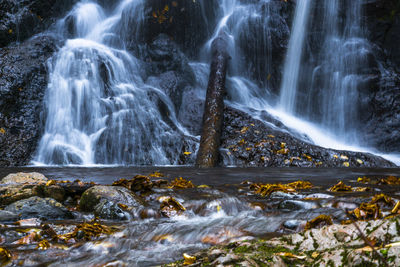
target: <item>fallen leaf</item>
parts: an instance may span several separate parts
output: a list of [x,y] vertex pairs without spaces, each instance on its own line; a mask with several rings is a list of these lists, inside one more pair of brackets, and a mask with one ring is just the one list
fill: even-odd
[[192,256],[188,254],[184,253],[183,256],[184,259],[184,263],[182,264],[186,265],[190,265],[196,262],[196,257],[194,256]]
[[292,258],[301,260],[306,259],[306,256],[302,256],[296,255],[292,253],[288,252],[282,252],[274,254],[282,257]]

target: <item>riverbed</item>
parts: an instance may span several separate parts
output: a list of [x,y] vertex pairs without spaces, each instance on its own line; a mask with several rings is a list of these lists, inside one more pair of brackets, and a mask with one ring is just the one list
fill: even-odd
[[[134,217],[123,221],[100,219],[100,223],[115,228],[116,232],[92,240],[69,243],[52,242],[46,250],[37,249],[39,241],[33,241],[28,244],[16,244],[32,229],[40,230],[44,223],[50,225],[58,234],[70,232],[75,225],[94,219],[94,214],[76,211],[76,219],[65,221],[43,221],[40,225],[33,227],[20,227],[11,222],[7,222],[0,226],[0,246],[8,249],[13,255],[12,265],[38,266],[152,266],[164,264],[181,259],[183,253],[191,254],[217,244],[222,244],[238,240],[264,239],[297,232],[303,229],[306,222],[322,214],[331,215],[335,224],[348,219],[345,210],[351,210],[357,207],[361,202],[370,200],[372,196],[383,192],[395,199],[400,199],[400,194],[396,186],[372,184],[367,185],[357,182],[358,177],[366,176],[372,178],[395,176],[400,176],[400,169],[384,169],[316,168],[312,169],[284,168],[232,168],[198,169],[191,167],[95,167],[91,168],[75,167],[25,167],[21,168],[0,168],[0,177],[17,172],[39,172],[53,180],[79,180],[83,182],[93,182],[97,184],[110,184],[121,178],[130,179],[137,175],[148,175],[157,171],[163,174],[161,178],[170,182],[179,176],[191,181],[196,187],[187,189],[155,188],[152,193],[145,196],[147,215]],[[290,193],[275,192],[264,197],[257,194],[248,186],[254,183],[289,183],[299,180],[312,182],[313,188]],[[168,216],[159,216],[160,202],[161,197],[172,197],[184,206],[184,211]],[[369,187],[370,191],[358,192],[331,192],[327,190],[340,181],[355,187]]]

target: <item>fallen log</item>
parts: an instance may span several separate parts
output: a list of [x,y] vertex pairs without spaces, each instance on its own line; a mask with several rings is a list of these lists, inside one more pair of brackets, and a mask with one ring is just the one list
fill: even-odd
[[228,44],[226,35],[220,34],[212,43],[211,49],[212,51],[212,60],[210,68],[210,72],[202,124],[202,132],[199,149],[196,160],[196,166],[202,168],[215,167],[218,162],[220,142],[224,113],[224,104],[223,99],[225,92],[225,88],[226,74],[228,65],[228,61],[230,57],[227,51]]

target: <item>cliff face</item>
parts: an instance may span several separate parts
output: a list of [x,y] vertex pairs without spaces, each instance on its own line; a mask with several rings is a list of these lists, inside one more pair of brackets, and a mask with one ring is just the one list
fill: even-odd
[[400,37],[400,2],[395,0],[374,0],[368,1],[365,5],[365,20],[368,30],[368,38],[374,44],[375,56],[379,65],[380,72],[375,81],[371,86],[372,90],[367,111],[368,116],[364,117],[363,123],[365,123],[364,130],[367,134],[366,137],[370,144],[384,151],[400,151],[400,50],[398,46],[398,41]]
[[[47,85],[49,72],[46,62],[66,41],[48,31],[54,26],[57,19],[64,16],[72,7],[76,0],[35,0],[31,1],[19,0],[0,0],[0,166],[27,165],[31,159],[44,128],[45,113],[43,99]],[[188,65],[188,59],[195,59],[199,57],[201,49],[217,24],[217,16],[221,11],[217,1],[202,1],[194,6],[185,0],[169,1],[153,0],[146,2],[145,12],[140,24],[133,24],[138,21],[136,15],[129,6],[124,11],[119,26],[115,29],[127,46],[128,50],[142,60],[144,80],[152,84],[160,85],[174,103],[182,123],[195,135],[199,133],[202,108],[203,103],[195,95],[193,89],[195,81],[194,76]],[[364,21],[367,28],[367,36],[372,48],[368,63],[363,70],[367,81],[362,85],[359,102],[360,116],[358,125],[365,136],[365,142],[383,151],[400,151],[400,50],[397,45],[400,38],[400,3],[396,0],[369,0],[364,3]],[[237,48],[243,58],[234,64],[246,64],[247,73],[240,73],[262,87],[269,87],[273,95],[278,95],[284,58],[287,47],[295,4],[294,0],[286,1],[274,0],[267,2],[256,0],[241,0],[242,3],[254,5],[261,16],[251,16],[238,28]],[[309,33],[307,50],[318,50],[320,43],[317,26]],[[97,1],[104,7],[114,7],[117,1]],[[159,40],[164,40],[170,45],[161,45],[156,45]],[[270,68],[266,64],[264,58],[269,55]],[[226,143],[233,143],[229,139],[230,134],[226,132]],[[173,46],[174,52],[163,51]],[[259,34],[267,28],[269,34]],[[232,153],[239,158],[244,156]]]

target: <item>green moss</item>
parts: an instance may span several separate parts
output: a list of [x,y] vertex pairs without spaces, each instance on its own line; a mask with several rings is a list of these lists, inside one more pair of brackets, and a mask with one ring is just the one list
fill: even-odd
[[285,247],[281,246],[269,246],[265,244],[264,244],[259,247],[258,246],[258,250],[268,254],[273,254],[283,252],[293,252],[293,251]]
[[335,267],[334,261],[330,259],[327,263],[326,266],[329,267]]
[[355,267],[377,267],[377,266],[376,264],[371,262],[364,261],[356,265],[353,266]]
[[340,254],[342,257],[342,261],[341,259],[342,266],[346,266],[348,262],[348,257],[349,253],[347,249],[343,249],[345,250]]
[[246,246],[240,246],[233,249],[233,251],[235,254],[242,253],[248,253],[252,251],[253,250],[255,249],[251,247],[244,245]]
[[290,236],[283,236],[282,238],[281,236],[281,241],[285,242],[286,243],[289,245],[293,245],[292,237]]
[[319,245],[317,241],[315,239],[312,231],[310,231],[310,237],[311,237],[313,241],[313,245],[314,249],[318,249]]
[[396,220],[395,224],[396,222],[396,231],[398,236],[400,236],[400,225],[399,220]]

